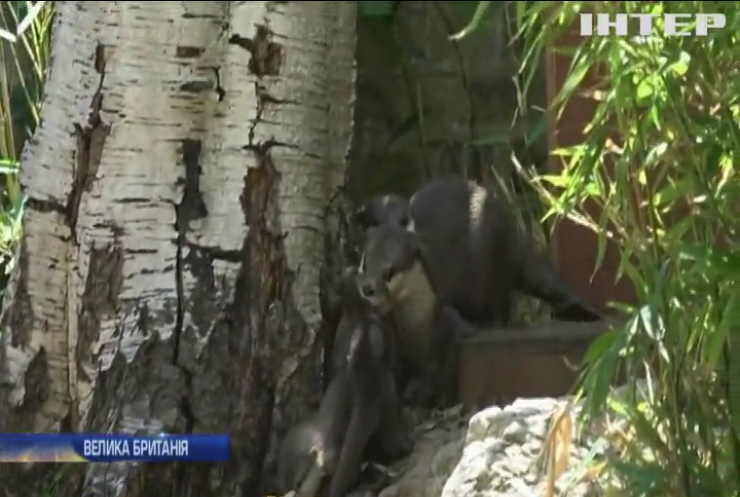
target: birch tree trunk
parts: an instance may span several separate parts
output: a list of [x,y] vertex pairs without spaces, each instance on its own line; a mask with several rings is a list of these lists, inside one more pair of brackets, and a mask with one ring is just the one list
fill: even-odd
[[[324,215],[328,200],[342,183],[352,121],[356,2],[224,2],[57,2],[52,61],[40,126],[24,153],[22,181],[29,196],[24,224],[25,234],[3,308],[0,389],[0,431],[227,432],[232,435],[233,459],[225,465],[88,465],[82,495],[187,495],[212,496],[259,495],[263,487],[263,466],[281,433],[314,404],[319,392],[321,360],[319,278],[328,223]],[[80,495],[80,489],[68,484],[68,495]]]

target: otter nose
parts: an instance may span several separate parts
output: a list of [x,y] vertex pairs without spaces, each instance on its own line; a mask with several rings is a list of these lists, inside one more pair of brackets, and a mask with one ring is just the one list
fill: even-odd
[[373,296],[375,292],[372,284],[367,282],[362,284],[360,291],[361,291],[363,297],[368,298],[374,297]]

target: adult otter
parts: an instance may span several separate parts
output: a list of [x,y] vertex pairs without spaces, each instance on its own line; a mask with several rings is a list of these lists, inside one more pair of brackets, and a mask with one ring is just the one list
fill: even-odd
[[291,429],[281,447],[278,464],[278,482],[281,492],[295,491],[297,497],[314,497],[326,484],[326,477],[331,477],[328,484],[328,497],[344,497],[359,474],[363,454],[369,441],[374,437],[390,457],[399,456],[407,451],[406,437],[401,423],[389,350],[393,339],[385,323],[360,298],[351,298],[342,305],[347,305],[340,325],[341,339],[336,348],[342,351],[336,357],[337,369],[316,413],[306,421]]
[[411,223],[411,215],[408,201],[400,196],[395,194],[375,196],[359,209],[355,212],[355,221],[365,229],[383,223],[389,223],[413,230]]
[[415,391],[412,395],[418,403],[440,407],[457,403],[459,345],[462,338],[475,334],[474,328],[462,319],[455,310],[439,301],[428,278],[424,250],[417,235],[397,225],[388,223],[367,229],[362,262],[358,276],[361,294],[384,316],[392,316],[397,327],[397,341],[399,362],[405,369],[401,375],[401,384],[409,383]]
[[508,203],[478,184],[458,177],[442,177],[423,185],[408,202],[396,195],[387,195],[374,198],[357,212],[356,219],[366,228],[383,223],[405,225],[417,233],[426,247],[430,278],[441,300],[453,306],[466,320],[479,325],[493,324],[508,325],[511,315],[513,290],[536,297],[551,305],[559,319],[579,321],[601,320],[602,314],[573,291],[559,276],[552,263],[538,254],[532,238],[520,229]]

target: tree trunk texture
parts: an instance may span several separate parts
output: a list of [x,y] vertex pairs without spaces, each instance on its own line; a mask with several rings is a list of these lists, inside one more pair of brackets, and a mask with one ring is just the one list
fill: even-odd
[[[232,434],[232,459],[226,464],[91,464],[78,471],[84,491],[71,476],[56,491],[59,495],[112,496],[155,495],[248,496],[261,494],[276,444],[287,428],[314,407],[319,396],[322,351],[319,279],[331,230],[326,214],[328,201],[343,184],[354,102],[356,2],[149,2],[67,2],[57,2],[52,58],[40,126],[24,151],[22,181],[29,197],[24,224],[25,233],[3,307],[0,358],[0,430],[7,432],[93,431],[149,434],[195,432]],[[34,494],[7,486],[14,481],[41,481],[36,465],[29,469],[2,469],[0,484],[8,495]]]

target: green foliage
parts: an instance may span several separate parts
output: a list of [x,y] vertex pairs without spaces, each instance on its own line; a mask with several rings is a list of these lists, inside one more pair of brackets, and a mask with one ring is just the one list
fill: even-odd
[[29,2],[13,1],[0,4],[0,93],[0,184],[2,188],[0,200],[0,266],[5,274],[10,268],[10,263],[21,234],[21,221],[25,199],[18,182],[18,173],[20,165],[20,153],[23,145],[38,124],[42,91],[49,54],[49,37],[51,28],[52,12],[51,2]]
[[[583,89],[583,81],[597,69],[601,74],[591,94],[598,104],[581,143],[556,152],[565,159],[562,174],[536,178],[538,189],[550,208],[550,215],[566,216],[594,231],[599,237],[599,264],[603,260],[607,239],[615,241],[621,252],[620,274],[632,283],[638,296],[636,306],[621,306],[632,316],[624,329],[608,333],[594,343],[586,357],[581,393],[586,397],[589,416],[603,414],[607,405],[629,418],[631,429],[619,436],[618,452],[606,467],[622,482],[616,495],[655,496],[740,496],[740,308],[737,203],[739,188],[736,172],[740,142],[740,73],[739,68],[740,2],[545,2],[517,3],[520,40],[528,46],[522,76],[525,88],[546,46],[574,58],[552,110],[560,115],[565,104]],[[728,26],[705,37],[660,35],[645,40],[617,37],[586,37],[580,47],[559,47],[554,43],[563,33],[577,26],[577,13],[597,7],[604,12],[726,13]],[[628,395],[616,400],[608,388],[619,371],[630,379],[645,377],[644,384],[629,380]],[[586,202],[600,206],[601,214],[596,217],[585,209]]]

